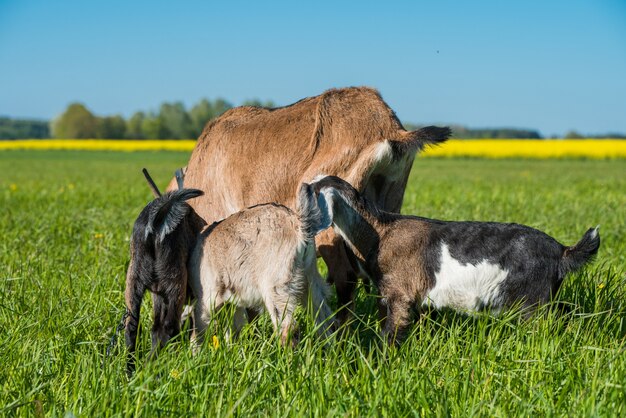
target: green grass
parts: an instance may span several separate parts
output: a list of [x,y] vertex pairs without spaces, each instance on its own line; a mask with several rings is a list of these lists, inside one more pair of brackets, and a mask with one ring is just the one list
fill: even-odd
[[[374,298],[360,288],[356,308],[358,315],[343,339],[332,339],[326,346],[315,337],[310,320],[299,314],[303,338],[296,350],[279,348],[267,316],[246,328],[237,342],[224,343],[222,327],[217,332],[221,345],[215,350],[209,340],[200,355],[192,358],[187,339],[171,344],[156,361],[142,365],[130,381],[124,373],[125,352],[120,341],[109,358],[103,357],[110,337],[123,311],[123,286],[128,257],[128,239],[134,219],[151,195],[139,169],[146,165],[162,188],[174,169],[186,163],[187,153],[28,152],[0,152],[0,415],[36,416],[73,414],[77,416],[213,416],[218,415],[405,416],[409,415],[498,416],[562,415],[577,416],[625,416],[626,408],[626,161],[520,160],[455,160],[417,159],[406,194],[403,212],[445,219],[491,220],[524,223],[544,230],[565,244],[575,243],[587,228],[601,223],[602,244],[597,260],[585,270],[568,278],[557,298],[575,306],[574,314],[560,316],[546,309],[526,322],[516,312],[495,318],[485,315],[469,317],[449,312],[423,319],[400,348],[388,348],[378,342]],[[143,309],[140,357],[144,359],[149,349],[150,303],[147,297]]]

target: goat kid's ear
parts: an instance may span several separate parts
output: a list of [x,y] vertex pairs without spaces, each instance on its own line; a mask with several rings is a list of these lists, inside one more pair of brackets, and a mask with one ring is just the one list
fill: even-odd
[[320,229],[323,230],[330,227],[333,222],[333,217],[332,190],[327,188],[325,188],[321,190],[320,189],[317,198],[317,204],[320,210],[322,216]]
[[142,172],[152,192],[154,197],[157,198],[161,197],[161,193],[153,180],[150,175],[147,169],[143,167]]
[[320,182],[329,176],[325,174],[318,174],[311,180],[309,184],[313,189],[316,195],[319,195],[320,191]]

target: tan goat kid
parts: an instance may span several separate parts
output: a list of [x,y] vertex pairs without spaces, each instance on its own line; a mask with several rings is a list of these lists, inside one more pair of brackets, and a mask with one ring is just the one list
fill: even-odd
[[236,305],[232,331],[237,334],[246,320],[246,309],[266,308],[283,344],[287,342],[292,330],[294,312],[297,304],[305,304],[310,294],[316,324],[320,332],[327,333],[332,325],[330,321],[331,311],[326,301],[327,286],[317,269],[314,237],[317,233],[330,226],[330,218],[325,206],[319,207],[312,189],[308,184],[302,184],[299,189],[295,212],[284,206],[272,203],[258,205],[236,213],[207,227],[201,234],[189,261],[189,282],[197,301],[194,314],[195,329],[192,339],[195,352],[201,343],[207,326],[216,312],[227,302]]

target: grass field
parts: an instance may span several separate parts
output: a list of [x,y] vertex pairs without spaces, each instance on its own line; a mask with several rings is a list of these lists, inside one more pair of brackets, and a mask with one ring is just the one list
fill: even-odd
[[[221,327],[199,355],[192,358],[187,339],[170,345],[157,361],[142,365],[130,381],[124,373],[125,354],[120,341],[109,358],[103,356],[113,329],[122,314],[124,277],[128,259],[128,239],[135,217],[151,196],[139,170],[146,165],[162,188],[174,169],[186,163],[188,153],[152,152],[0,151],[0,415],[28,416],[131,416],[299,415],[322,416],[532,416],[626,416],[626,160],[535,160],[417,159],[405,196],[403,212],[438,218],[521,222],[542,229],[567,245],[576,242],[587,228],[601,223],[602,244],[597,260],[582,272],[568,278],[557,298],[576,307],[573,313],[562,317],[547,310],[525,322],[516,312],[495,318],[484,314],[472,318],[449,312],[423,319],[400,348],[388,348],[378,342],[374,298],[360,289],[356,306],[357,318],[343,338],[333,338],[325,345],[310,332],[312,325],[301,313],[302,342],[295,350],[279,348],[267,316],[246,327],[238,342],[225,343]],[[145,359],[149,345],[150,314],[143,315],[140,356]],[[149,313],[150,303],[147,297],[142,313]]]

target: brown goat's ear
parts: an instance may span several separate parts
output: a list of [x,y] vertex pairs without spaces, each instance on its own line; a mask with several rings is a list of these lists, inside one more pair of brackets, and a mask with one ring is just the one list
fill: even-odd
[[156,198],[161,197],[161,194],[158,188],[149,174],[146,168],[143,168],[142,171],[154,196]]

